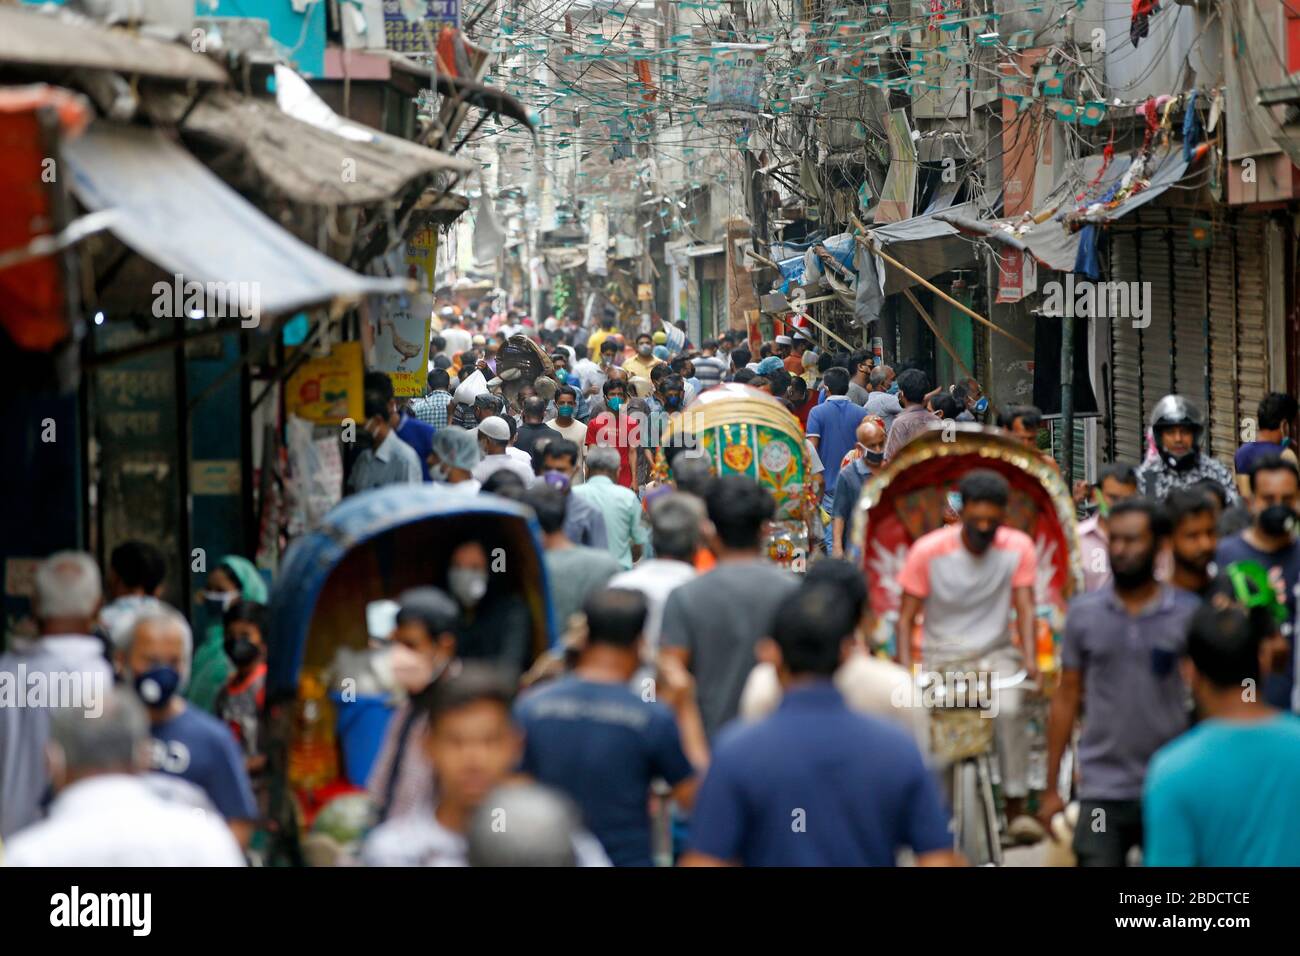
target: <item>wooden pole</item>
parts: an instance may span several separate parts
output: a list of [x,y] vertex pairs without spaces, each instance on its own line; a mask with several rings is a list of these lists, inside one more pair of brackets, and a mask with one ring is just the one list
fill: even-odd
[[928,325],[935,337],[967,378],[972,380],[975,378],[968,368],[939,330],[936,323],[923,307],[910,288],[903,289],[903,293]]
[[[1031,354],[1035,349],[1028,343],[975,312],[881,250],[873,248],[865,237],[855,236],[858,242],[862,243],[867,249],[940,297],[973,319],[1012,341]],[[865,231],[865,227],[854,217],[855,224]]]

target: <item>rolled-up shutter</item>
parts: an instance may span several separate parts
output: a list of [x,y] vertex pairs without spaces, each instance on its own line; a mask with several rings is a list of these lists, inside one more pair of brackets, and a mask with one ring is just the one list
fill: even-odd
[[1267,338],[1268,286],[1265,263],[1265,222],[1261,216],[1244,215],[1215,229],[1213,246],[1208,255],[1210,356],[1209,380],[1210,400],[1210,453],[1230,466],[1239,441],[1242,419],[1256,414],[1259,402],[1267,391],[1269,361]]
[[[1123,460],[1136,463],[1142,460],[1142,428],[1144,401],[1143,380],[1143,338],[1130,317],[1111,317],[1112,377],[1110,403],[1112,419],[1110,431],[1112,441],[1110,451],[1112,460]],[[1137,231],[1125,228],[1111,229],[1109,236],[1109,282],[1139,282],[1139,244]]]
[[1176,392],[1196,400],[1207,414],[1210,406],[1208,362],[1207,250],[1191,248],[1191,214],[1187,209],[1170,209],[1164,210],[1168,217],[1171,264],[1173,317],[1173,387]]
[[[1267,275],[1266,230],[1264,217],[1252,216],[1239,220],[1236,237],[1237,333],[1237,411],[1235,426],[1239,436],[1243,418],[1257,416],[1258,407],[1268,390],[1270,357],[1268,340],[1269,280]],[[1226,450],[1229,460],[1237,445],[1234,441]]]
[[[1141,295],[1147,307],[1146,326],[1141,330],[1142,344],[1142,427],[1146,423],[1155,404],[1163,397],[1174,391],[1174,358],[1176,350],[1173,322],[1172,268],[1169,229],[1165,210],[1142,210],[1138,235],[1139,248],[1138,267]],[[1129,321],[1139,321],[1135,315]]]

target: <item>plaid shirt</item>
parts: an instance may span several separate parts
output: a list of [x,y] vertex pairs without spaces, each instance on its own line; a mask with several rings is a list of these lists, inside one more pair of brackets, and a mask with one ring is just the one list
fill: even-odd
[[448,409],[453,397],[448,391],[436,391],[427,396],[413,400],[410,406],[411,411],[420,421],[438,428],[446,428],[448,421]]

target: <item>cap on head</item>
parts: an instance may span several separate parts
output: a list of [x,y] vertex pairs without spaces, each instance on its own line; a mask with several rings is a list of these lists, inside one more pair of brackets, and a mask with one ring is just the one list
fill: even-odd
[[478,433],[494,441],[501,442],[509,442],[511,431],[507,422],[499,416],[490,416],[482,421],[477,428]]

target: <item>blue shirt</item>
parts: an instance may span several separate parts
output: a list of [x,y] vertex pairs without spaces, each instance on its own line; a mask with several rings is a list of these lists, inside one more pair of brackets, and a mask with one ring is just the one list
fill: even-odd
[[817,448],[825,469],[823,477],[828,496],[833,497],[841,461],[844,455],[856,445],[856,428],[867,414],[866,409],[848,400],[846,396],[830,396],[825,402],[813,408],[809,415],[806,433],[809,437],[819,437]]
[[228,820],[252,821],[259,817],[242,754],[229,728],[218,719],[192,706],[187,706],[180,714],[151,728],[152,737],[151,762],[153,770],[183,778],[203,790],[220,813]]
[[418,458],[424,481],[428,482],[430,478],[428,471],[428,458],[432,448],[432,440],[436,429],[418,418],[403,412],[396,431],[399,437],[415,451]]
[[1249,475],[1253,472],[1256,462],[1263,457],[1279,455],[1283,452],[1284,447],[1281,443],[1263,441],[1247,442],[1240,446],[1234,456],[1234,467],[1237,475]]
[[787,690],[777,712],[756,724],[732,724],[718,737],[712,761],[698,795],[691,824],[691,849],[713,857],[752,866],[894,866],[897,850],[909,845],[918,855],[952,848],[953,843],[938,788],[911,737],[885,721],[851,712],[829,680]]
[[586,827],[598,838],[615,866],[652,866],[650,821],[646,804],[652,779],[663,778],[672,786],[694,773],[683,751],[675,718],[664,705],[643,700],[625,685],[590,681],[570,676],[525,696],[516,707],[516,717],[526,736],[522,769],[540,782],[565,792],[581,808]]
[[834,500],[831,517],[844,519],[844,526],[841,544],[847,552],[852,534],[853,512],[862,488],[871,473],[864,459],[855,459],[849,466],[839,471],[834,490]]
[[1199,866],[1222,867],[1255,866],[1300,866],[1300,827],[1295,824],[1295,808],[1300,802],[1300,718],[1281,712],[1270,720],[1254,722],[1214,719],[1206,721],[1161,749],[1152,759],[1143,805],[1145,839],[1144,864],[1150,866]]

